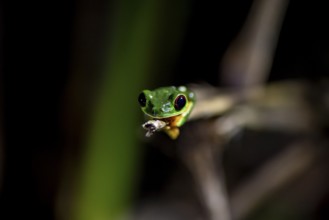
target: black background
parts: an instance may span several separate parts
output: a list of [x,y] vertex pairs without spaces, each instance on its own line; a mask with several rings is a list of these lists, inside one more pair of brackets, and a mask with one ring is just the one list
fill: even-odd
[[[54,219],[55,214],[54,205],[62,167],[61,161],[64,148],[64,139],[62,119],[62,106],[68,80],[70,76],[70,65],[72,57],[72,44],[74,27],[79,1],[67,0],[34,2],[30,1],[7,1],[0,2],[1,16],[1,81],[3,133],[4,155],[3,161],[4,169],[1,192],[0,220],[9,214],[13,220],[17,217],[31,217],[35,219]],[[194,82],[205,81],[216,85],[218,80],[219,61],[230,43],[238,33],[251,5],[251,1],[240,0],[236,1],[193,1],[181,50],[174,67],[174,71],[168,81],[174,81],[179,84],[187,81]],[[329,36],[327,31],[329,16],[325,1],[302,1],[292,0],[289,5],[280,36],[271,74],[269,80],[276,80],[288,78],[306,78],[313,80],[327,75],[329,67]]]

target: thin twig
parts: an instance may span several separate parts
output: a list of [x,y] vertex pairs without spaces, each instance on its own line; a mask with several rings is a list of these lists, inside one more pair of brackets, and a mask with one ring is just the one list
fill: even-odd
[[[183,161],[193,177],[199,193],[200,199],[203,203],[207,214],[207,219],[212,220],[231,220],[231,213],[227,196],[225,182],[225,176],[221,171],[222,169],[218,167],[218,152],[218,143],[215,139],[211,138],[211,132],[203,131],[199,131],[208,123],[199,122],[189,127],[189,132],[181,134],[186,137],[181,139],[184,142],[180,144],[181,148],[181,156]],[[191,138],[186,139],[187,135]]]
[[213,86],[209,88],[209,95],[206,95],[207,87],[203,86],[202,88],[194,87],[197,99],[196,105],[190,116],[190,121],[207,118],[222,116],[217,121],[216,134],[222,135],[231,131],[245,127],[249,127],[253,129],[267,129],[294,132],[310,132],[316,125],[316,121],[313,110],[311,110],[310,103],[307,103],[305,97],[307,98],[309,85],[305,82],[301,81],[284,81],[270,84],[265,87],[253,90],[249,90],[248,94],[245,93],[244,97],[240,97],[237,93],[219,90],[215,94]]
[[239,90],[252,87],[263,85],[267,78],[272,65],[274,53],[276,46],[282,23],[288,3],[288,0],[255,0],[252,6],[247,19],[243,27],[236,40],[229,47],[222,61],[222,78],[225,83],[231,86],[238,86]]
[[286,185],[286,184],[302,174],[310,167],[319,153],[311,143],[295,143],[294,146],[289,147],[284,151],[261,167],[256,173],[247,180],[241,183],[241,186],[231,195],[231,205],[235,219],[242,219],[263,201],[279,189]]

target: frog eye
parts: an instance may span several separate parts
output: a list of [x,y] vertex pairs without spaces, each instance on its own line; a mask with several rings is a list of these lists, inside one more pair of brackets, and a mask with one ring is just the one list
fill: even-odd
[[184,95],[180,95],[178,96],[177,96],[174,102],[174,106],[177,111],[181,110],[186,104],[186,97]]
[[138,96],[138,101],[141,107],[145,107],[146,105],[146,97],[144,93],[143,92],[139,94],[141,95]]

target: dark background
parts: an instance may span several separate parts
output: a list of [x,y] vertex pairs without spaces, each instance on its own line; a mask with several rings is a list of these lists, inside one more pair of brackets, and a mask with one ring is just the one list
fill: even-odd
[[[71,70],[76,20],[79,16],[80,1],[67,0],[34,2],[28,1],[5,1],[0,2],[0,39],[1,89],[2,103],[0,111],[2,120],[2,136],[1,141],[3,146],[1,162],[2,166],[0,220],[10,214],[12,220],[21,217],[31,217],[35,219],[55,219],[54,206],[62,171],[66,169],[63,165],[67,145],[65,121],[65,108],[68,82],[72,74]],[[240,0],[238,1],[191,1],[186,27],[184,31],[182,44],[173,67],[173,71],[165,76],[160,76],[160,84],[181,84],[193,82],[206,82],[218,86],[219,63],[229,44],[239,32],[251,5],[251,1]],[[305,78],[313,80],[326,76],[329,69],[329,35],[327,30],[329,18],[329,13],[324,1],[318,2],[292,0],[289,5],[280,36],[271,74],[269,80],[277,80],[289,78]],[[101,47],[98,43],[104,18],[107,12],[101,9],[109,3],[97,0],[93,9],[99,15],[98,19],[87,21],[96,26],[94,36],[95,51],[101,51]],[[163,156],[151,151],[150,157],[160,158],[157,165],[161,167],[161,159],[165,165],[171,164]],[[162,165],[164,170],[172,168]],[[161,178],[153,184],[160,184]],[[142,184],[148,183],[146,178]],[[140,189],[147,190],[147,186]]]

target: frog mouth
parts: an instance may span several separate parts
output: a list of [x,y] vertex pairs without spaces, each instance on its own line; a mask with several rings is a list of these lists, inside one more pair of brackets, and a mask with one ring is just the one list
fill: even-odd
[[165,122],[167,126],[176,126],[178,120],[180,120],[183,116],[183,114],[181,113],[178,114],[169,116],[170,117],[158,117],[148,114],[147,115],[153,120],[159,120]]
[[156,120],[160,120],[163,121],[170,127],[178,127],[178,123],[181,119],[183,116],[183,114],[178,114],[176,115],[164,118],[160,118]]
[[160,120],[166,121],[164,120],[172,118],[175,117],[180,116],[183,114],[181,113],[174,114],[170,116],[164,116],[164,117],[152,115],[153,114],[144,113],[153,119]]

